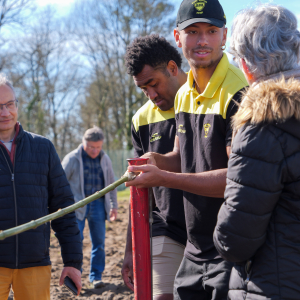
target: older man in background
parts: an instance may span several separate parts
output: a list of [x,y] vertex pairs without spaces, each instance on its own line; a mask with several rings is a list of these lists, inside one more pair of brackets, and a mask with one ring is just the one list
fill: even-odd
[[[107,154],[102,149],[104,137],[102,130],[98,127],[94,126],[86,131],[82,139],[83,143],[76,149],[71,152],[63,159],[62,164],[70,184],[76,203],[84,198],[89,196],[102,189],[106,186],[114,182],[114,174],[111,161]],[[81,234],[81,239],[84,240],[83,232],[85,225],[85,219],[89,222],[90,235],[92,243],[91,260],[90,273],[89,277],[95,289],[103,287],[102,276],[105,266],[105,252],[104,248],[105,242],[105,220],[114,221],[117,217],[117,197],[116,190],[113,190],[100,199],[96,200],[82,208],[76,210],[76,214],[77,220]]]

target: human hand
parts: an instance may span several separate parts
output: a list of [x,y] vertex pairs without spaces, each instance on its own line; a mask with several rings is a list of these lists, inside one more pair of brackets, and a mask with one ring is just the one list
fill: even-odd
[[139,158],[146,158],[148,159],[147,164],[154,165],[156,166],[156,161],[154,155],[154,153],[152,152],[148,152],[146,153]]
[[133,263],[132,252],[125,252],[125,254],[122,269],[121,271],[124,282],[127,287],[133,291],[134,291],[134,284],[133,267]]
[[64,267],[62,271],[59,283],[60,286],[62,286],[64,282],[65,277],[67,276],[71,279],[72,279],[76,286],[78,291],[78,294],[76,295],[79,295],[82,287],[81,278],[81,272],[77,269],[73,267]]
[[110,221],[115,221],[117,218],[117,209],[116,208],[112,208],[110,211]]
[[164,186],[164,173],[167,171],[162,171],[157,167],[153,165],[147,164],[148,165],[134,166],[129,166],[128,169],[129,172],[140,173],[134,180],[126,182],[125,187],[134,186],[138,188],[146,188],[160,186]]

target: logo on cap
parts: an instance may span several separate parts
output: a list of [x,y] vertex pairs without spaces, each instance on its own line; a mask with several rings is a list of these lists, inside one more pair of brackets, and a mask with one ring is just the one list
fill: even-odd
[[204,0],[197,0],[193,2],[192,3],[197,10],[199,12],[195,12],[198,14],[202,14],[206,3],[208,2]]
[[218,0],[183,0],[178,11],[177,16],[176,23],[178,30],[182,30],[186,28],[192,24],[200,22],[208,23],[221,28],[226,24],[226,20],[223,9]]

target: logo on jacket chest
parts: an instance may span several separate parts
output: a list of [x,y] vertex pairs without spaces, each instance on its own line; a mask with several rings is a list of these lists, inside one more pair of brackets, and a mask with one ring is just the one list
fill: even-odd
[[184,125],[179,125],[178,128],[178,132],[183,133],[183,134],[187,132],[186,131],[184,128]]
[[152,135],[150,139],[151,144],[153,142],[161,139],[163,137],[161,136],[157,133],[156,133],[152,134]]
[[209,123],[205,123],[207,124],[203,124],[205,125],[203,126],[205,135],[204,136],[206,139],[208,136],[209,130],[211,126]]

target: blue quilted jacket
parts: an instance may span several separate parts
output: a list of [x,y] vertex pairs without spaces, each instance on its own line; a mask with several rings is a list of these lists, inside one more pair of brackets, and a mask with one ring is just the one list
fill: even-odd
[[[20,124],[19,132],[14,141],[15,145],[14,161],[14,165],[4,145],[0,142],[0,231],[37,219],[74,203],[73,195],[53,144],[46,138],[23,130]],[[0,242],[0,267],[19,269],[37,266],[51,265],[49,254],[50,238],[50,222],[37,228],[6,239]],[[74,212],[51,222],[52,227],[61,246],[61,252],[63,260],[65,266],[71,266],[80,270],[82,263],[82,249],[79,231]]]

